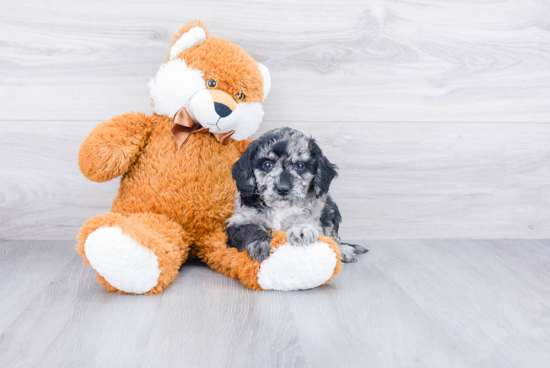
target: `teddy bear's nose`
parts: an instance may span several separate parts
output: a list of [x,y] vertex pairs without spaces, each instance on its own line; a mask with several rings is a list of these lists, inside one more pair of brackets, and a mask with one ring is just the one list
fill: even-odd
[[226,105],[221,103],[215,102],[214,104],[216,113],[222,118],[223,118],[230,115],[232,112],[232,110]]

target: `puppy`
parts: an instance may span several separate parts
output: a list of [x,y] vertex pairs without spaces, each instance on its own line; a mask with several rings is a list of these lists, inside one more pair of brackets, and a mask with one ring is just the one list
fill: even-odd
[[270,231],[284,230],[288,241],[295,245],[306,245],[315,242],[321,234],[333,237],[339,246],[343,262],[355,262],[358,254],[366,252],[365,248],[359,245],[342,243],[338,235],[339,225],[342,219],[337,206],[328,193],[331,182],[337,175],[336,166],[330,163],[314,140],[291,128],[281,128],[267,132],[249,145],[244,153],[231,170],[238,189],[233,214],[228,220],[224,231],[227,235],[227,245],[247,252],[253,260],[262,261],[270,255],[272,237]]

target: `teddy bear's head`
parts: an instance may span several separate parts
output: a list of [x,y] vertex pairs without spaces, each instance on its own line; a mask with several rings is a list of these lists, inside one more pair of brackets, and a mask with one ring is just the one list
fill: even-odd
[[271,82],[268,69],[253,58],[240,47],[224,39],[212,37],[206,27],[199,21],[194,21],[187,24],[173,37],[167,60],[159,69],[155,77],[149,84],[155,114],[173,117],[180,109],[185,108],[192,119],[213,133],[224,133],[235,131],[231,137],[236,140],[246,139],[256,132],[263,119],[263,102],[269,93]]

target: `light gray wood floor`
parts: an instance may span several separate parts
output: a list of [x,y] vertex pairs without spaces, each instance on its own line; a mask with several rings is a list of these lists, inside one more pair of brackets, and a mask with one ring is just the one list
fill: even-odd
[[70,241],[0,241],[0,367],[173,367],[468,367],[549,367],[550,360],[550,240],[384,240],[362,242],[371,250],[355,264],[345,265],[341,275],[329,286],[301,292],[255,292],[197,262],[184,265],[177,279],[163,294],[156,296],[129,296],[106,292],[95,280],[93,269],[82,264]]

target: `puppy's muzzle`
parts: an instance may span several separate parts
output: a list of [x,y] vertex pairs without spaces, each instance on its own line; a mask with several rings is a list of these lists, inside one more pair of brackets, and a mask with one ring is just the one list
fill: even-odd
[[282,196],[284,196],[288,194],[292,188],[291,177],[288,171],[285,168],[281,174],[279,179],[279,183],[276,186],[277,193]]
[[287,195],[290,191],[290,187],[287,185],[278,185],[277,188],[277,192],[278,194],[283,196]]
[[209,92],[213,98],[215,110],[218,115],[222,118],[229,116],[233,112],[237,106],[236,101],[227,93],[223,91],[219,90],[209,90]]

